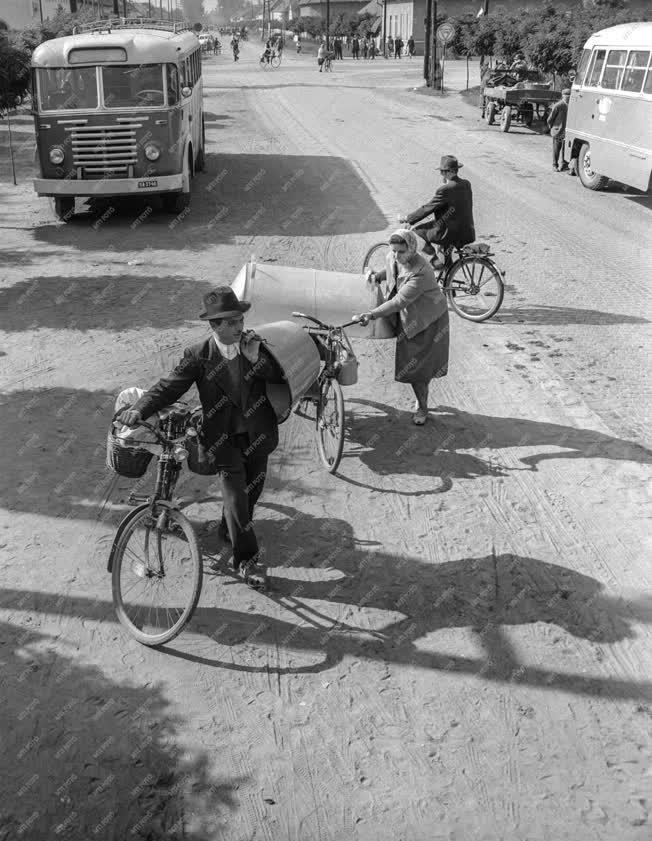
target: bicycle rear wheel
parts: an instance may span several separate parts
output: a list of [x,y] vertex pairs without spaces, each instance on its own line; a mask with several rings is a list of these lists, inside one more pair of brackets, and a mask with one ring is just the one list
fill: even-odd
[[337,469],[341,460],[344,443],[344,400],[340,384],[334,377],[326,377],[321,384],[319,401],[316,412],[316,433],[319,455],[323,464],[330,473],[334,473]]
[[113,561],[112,578],[113,601],[118,619],[134,638],[145,645],[153,646],[164,644],[177,636],[192,616],[200,596],[202,584],[202,557],[194,530],[187,518],[176,509],[159,504],[152,509],[148,505],[128,523],[118,540]]
[[445,279],[443,289],[454,311],[463,318],[476,322],[481,322],[493,316],[501,306],[504,294],[504,286],[501,273],[492,261],[485,257],[467,257],[455,263]]
[[363,274],[369,270],[374,272],[378,272],[385,269],[385,259],[389,249],[389,243],[383,242],[374,245],[368,250],[364,258],[362,270]]

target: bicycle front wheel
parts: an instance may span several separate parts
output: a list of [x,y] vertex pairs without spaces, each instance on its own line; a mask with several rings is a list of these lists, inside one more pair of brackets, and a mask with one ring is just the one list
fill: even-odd
[[455,263],[446,278],[443,290],[455,312],[463,318],[476,322],[482,322],[493,316],[501,306],[504,294],[504,286],[501,273],[492,261],[485,257],[468,257]]
[[202,557],[194,530],[187,518],[177,510],[160,504],[153,507],[147,506],[129,522],[120,536],[115,551],[112,573],[113,602],[119,621],[137,641],[149,646],[162,645],[177,636],[192,616],[200,596],[202,584]]
[[316,433],[318,449],[320,458],[329,473],[334,473],[337,469],[341,460],[344,443],[344,400],[340,384],[334,377],[326,377],[321,385],[319,402],[316,413]]
[[278,68],[281,64],[281,57],[282,56],[278,55],[277,56],[273,56],[271,59],[271,64],[272,68]]

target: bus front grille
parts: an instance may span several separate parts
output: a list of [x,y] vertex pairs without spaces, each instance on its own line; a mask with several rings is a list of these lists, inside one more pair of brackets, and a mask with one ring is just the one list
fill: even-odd
[[106,176],[123,176],[137,161],[136,125],[113,125],[111,126],[73,126],[66,129],[69,133],[73,157],[73,165],[91,177]]

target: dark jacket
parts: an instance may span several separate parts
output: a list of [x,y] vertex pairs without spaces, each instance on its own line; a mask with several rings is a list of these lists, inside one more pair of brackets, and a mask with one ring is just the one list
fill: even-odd
[[[237,398],[231,394],[231,384],[225,361],[220,353],[214,340],[209,338],[186,349],[183,358],[170,374],[162,379],[139,399],[132,408],[140,412],[144,419],[179,399],[193,384],[197,385],[203,412],[203,422],[200,442],[205,451],[202,455],[211,462],[215,471],[233,466],[236,451],[229,437],[233,412],[237,405]],[[271,453],[278,445],[278,425],[275,412],[266,395],[266,382],[283,382],[283,374],[262,345],[258,361],[254,365],[242,355],[243,375],[241,408],[252,450],[261,455]]]
[[568,104],[564,99],[560,99],[552,108],[547,121],[548,126],[550,129],[550,136],[555,137],[564,138],[567,118]]
[[407,222],[412,225],[429,215],[434,214],[436,223],[445,223],[448,232],[444,239],[440,240],[440,244],[444,247],[451,245],[462,246],[475,241],[475,230],[474,226],[472,190],[470,182],[456,175],[438,188],[434,197],[407,217]]

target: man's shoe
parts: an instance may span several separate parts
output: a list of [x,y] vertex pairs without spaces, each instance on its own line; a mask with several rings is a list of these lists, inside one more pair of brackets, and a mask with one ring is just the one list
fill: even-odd
[[560,170],[559,169],[557,165],[553,165],[552,169],[556,172]]
[[559,170],[561,172],[565,172],[569,171],[569,167],[568,164],[563,164]]
[[267,581],[266,569],[264,565],[256,563],[252,558],[241,563],[239,567],[239,572],[246,584],[254,589],[262,589],[266,587]]

